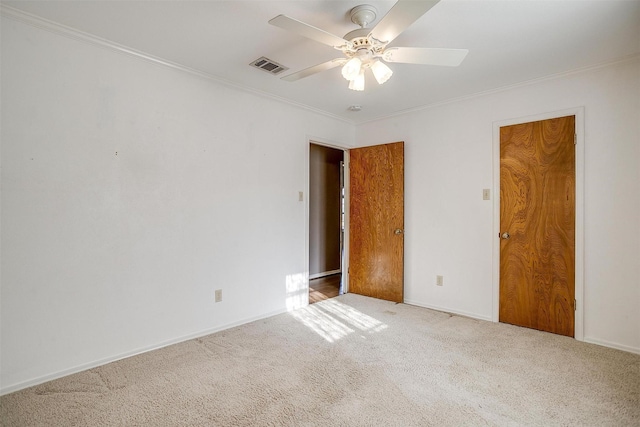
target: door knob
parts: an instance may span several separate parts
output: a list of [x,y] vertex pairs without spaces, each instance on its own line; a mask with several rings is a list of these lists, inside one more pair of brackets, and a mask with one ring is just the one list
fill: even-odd
[[395,235],[399,235],[403,233],[403,230],[401,229],[395,229],[394,233]]
[[503,239],[508,239],[510,238],[510,234],[507,232],[506,232],[502,234],[501,237]]

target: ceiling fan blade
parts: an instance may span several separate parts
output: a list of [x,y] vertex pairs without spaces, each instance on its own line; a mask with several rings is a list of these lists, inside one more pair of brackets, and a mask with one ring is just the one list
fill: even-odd
[[300,35],[319,42],[332,47],[338,47],[347,45],[349,42],[340,37],[334,35],[325,31],[285,15],[279,15],[269,21],[270,24],[286,30],[291,31]]
[[406,47],[398,47],[396,48],[389,48],[385,50],[382,57],[386,62],[447,66],[459,66],[469,52],[465,49],[420,48]]
[[379,22],[371,31],[370,36],[383,43],[389,43],[419,18],[439,2],[439,0],[399,0],[392,8]]
[[290,74],[281,78],[283,80],[291,82],[304,78],[317,73],[331,69],[344,64],[347,60],[344,58],[338,58],[333,60],[310,67],[292,74]]

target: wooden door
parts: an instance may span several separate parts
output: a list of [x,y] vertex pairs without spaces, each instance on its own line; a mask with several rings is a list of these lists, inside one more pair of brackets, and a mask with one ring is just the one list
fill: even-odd
[[502,127],[500,131],[500,282],[499,321],[574,337],[575,290],[575,115],[547,120]]
[[397,302],[403,302],[404,242],[404,142],[360,148],[350,150],[350,184],[349,267],[349,292]]

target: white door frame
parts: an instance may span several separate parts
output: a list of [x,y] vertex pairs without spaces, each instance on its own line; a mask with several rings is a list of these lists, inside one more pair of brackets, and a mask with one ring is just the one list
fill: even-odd
[[583,106],[574,108],[493,122],[493,177],[494,181],[493,224],[493,276],[492,321],[499,322],[500,257],[500,240],[498,236],[501,232],[500,227],[500,128],[506,126],[574,115],[575,119],[576,147],[575,186],[575,293],[576,305],[574,338],[579,341],[584,341],[584,209],[584,161],[585,149],[584,124],[585,110]]
[[309,243],[310,222],[309,218],[310,210],[309,200],[310,188],[310,148],[311,144],[323,146],[343,151],[344,173],[344,181],[345,223],[342,261],[341,265],[342,273],[343,292],[348,294],[349,286],[349,217],[350,213],[349,194],[350,181],[349,176],[349,148],[334,142],[321,138],[311,136],[307,136],[306,165],[306,190],[305,205],[305,267],[306,271],[305,280],[305,284],[308,294],[309,284],[309,272],[310,268],[309,255]]

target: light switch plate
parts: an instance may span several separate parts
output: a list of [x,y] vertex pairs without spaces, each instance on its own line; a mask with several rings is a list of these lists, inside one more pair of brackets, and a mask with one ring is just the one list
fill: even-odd
[[483,200],[490,200],[490,189],[483,189]]

